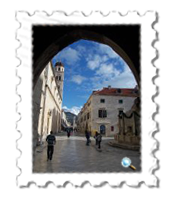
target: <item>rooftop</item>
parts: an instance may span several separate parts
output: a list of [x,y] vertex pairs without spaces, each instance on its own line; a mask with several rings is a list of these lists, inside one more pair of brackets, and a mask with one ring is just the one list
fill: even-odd
[[63,66],[64,67],[63,63],[61,62],[56,62],[55,64],[55,68],[57,66]]
[[126,96],[133,97],[137,97],[139,96],[139,92],[138,89],[134,88],[135,89],[127,88],[114,88],[109,87],[105,88],[101,89],[103,90],[93,91],[93,94],[91,95],[100,95],[115,96]]
[[[111,86],[107,86],[109,87],[105,87],[101,90],[93,91],[89,98],[93,95],[99,95],[114,96],[122,96],[133,97],[137,97],[141,96],[139,94],[138,86],[136,86],[136,87],[132,89],[133,88],[111,88]],[[79,114],[82,113],[85,108],[85,105],[86,107],[88,100],[83,106],[81,109],[81,112],[80,110]]]

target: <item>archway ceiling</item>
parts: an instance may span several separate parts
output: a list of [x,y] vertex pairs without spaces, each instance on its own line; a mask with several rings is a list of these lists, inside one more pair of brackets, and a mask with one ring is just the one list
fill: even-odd
[[[72,32],[76,33],[76,30],[80,35],[80,30],[85,31],[93,32],[104,36],[112,41],[122,48],[127,55],[128,55],[132,62],[139,77],[140,75],[140,26],[138,25],[87,25],[81,26],[77,25],[73,26],[71,25],[65,26],[33,26],[33,68],[34,82],[35,84],[36,80],[43,69],[38,71],[37,68],[38,60],[46,49],[52,44],[56,43],[56,41]],[[59,43],[59,51],[71,43],[72,43],[72,38],[68,38],[61,43]],[[48,64],[43,62],[44,67],[42,66],[43,68]],[[75,41],[77,36],[75,34]],[[98,43],[98,39],[97,37],[97,41]]]

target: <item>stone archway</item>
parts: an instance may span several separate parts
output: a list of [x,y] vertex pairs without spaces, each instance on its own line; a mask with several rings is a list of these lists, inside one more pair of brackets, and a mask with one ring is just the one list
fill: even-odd
[[[51,42],[46,45],[43,48],[44,51],[39,55],[35,56],[35,45],[34,48],[34,52],[33,73],[33,86],[35,86],[37,80],[40,74],[50,60],[60,51],[67,46],[81,39],[94,41],[97,42],[108,45],[109,46],[119,55],[120,55],[130,68],[137,82],[138,86],[140,86],[139,67],[139,66],[136,67],[126,52],[115,42],[108,37],[102,34],[92,31],[88,29],[87,30],[79,28],[78,29],[68,32],[67,32],[63,35],[56,38]],[[132,50],[131,48],[130,53]]]

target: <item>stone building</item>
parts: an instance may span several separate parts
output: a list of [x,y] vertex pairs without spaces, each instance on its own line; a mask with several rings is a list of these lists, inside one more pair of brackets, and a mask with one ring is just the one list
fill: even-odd
[[69,121],[68,123],[67,117],[64,111],[65,110],[62,110],[62,114],[61,119],[62,117],[61,121],[62,120],[61,124],[62,128],[62,130],[66,130],[66,128],[71,127],[71,123]]
[[78,131],[84,133],[87,128],[94,136],[95,131],[101,132],[103,134],[107,136],[113,136],[117,133],[119,132],[118,121],[118,116],[120,112],[126,112],[130,110],[134,103],[134,100],[139,96],[137,88],[132,89],[122,88],[124,89],[118,88],[111,88],[110,86],[97,91],[93,91],[87,102],[86,102],[78,115],[77,120],[77,127]]
[[[59,131],[61,131],[61,117],[62,97],[63,85],[64,69],[63,65],[60,63],[56,63],[55,67],[54,69],[51,62],[48,63],[48,64],[42,72],[34,88],[33,93],[33,144],[34,148],[43,141],[50,132],[51,130],[55,133]],[[59,73],[59,72],[59,67],[61,71],[61,73]]]
[[58,84],[58,88],[60,92],[61,97],[62,99],[63,91],[64,75],[64,67],[62,63],[61,62],[57,62],[55,65],[55,71],[54,69],[55,73],[55,78]]

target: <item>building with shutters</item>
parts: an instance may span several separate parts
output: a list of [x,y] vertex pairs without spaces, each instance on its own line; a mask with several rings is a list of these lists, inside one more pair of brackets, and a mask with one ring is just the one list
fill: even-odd
[[134,100],[139,96],[139,92],[137,87],[133,89],[127,88],[111,88],[110,86],[97,91],[93,91],[88,100],[84,105],[77,117],[77,127],[78,131],[84,133],[86,129],[90,131],[91,131],[92,135],[94,135],[96,131],[101,132],[103,135],[108,136],[112,136],[119,132],[118,121],[118,115],[122,112],[126,112],[130,110],[134,103]]

